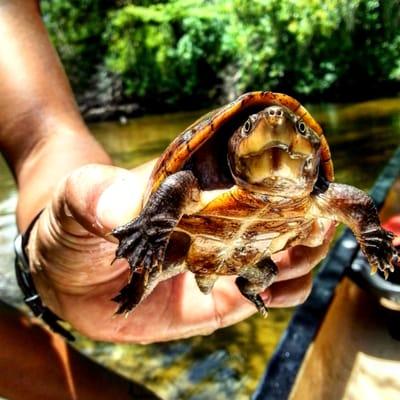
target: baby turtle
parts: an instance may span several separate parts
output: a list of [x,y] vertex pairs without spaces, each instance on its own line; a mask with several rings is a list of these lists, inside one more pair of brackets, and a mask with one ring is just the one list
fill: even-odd
[[184,271],[192,271],[201,291],[207,295],[220,275],[237,275],[236,283],[241,293],[254,304],[263,316],[268,312],[259,294],[275,280],[278,270],[270,255],[296,245],[314,246],[320,243],[321,231],[328,220],[340,221],[352,229],[373,270],[381,270],[386,276],[398,262],[398,256],[392,244],[393,235],[381,227],[377,211],[370,196],[355,187],[333,182],[334,176],[329,147],[320,126],[300,103],[288,95],[269,92],[251,92],[243,95],[231,103],[207,114],[188,128],[171,143],[157,162],[150,179],[142,211],[138,217],[126,225],[114,229],[113,234],[119,241],[116,258],[127,258],[131,271],[129,282],[113,300],[119,303],[117,313],[127,313],[143,300],[159,282]]

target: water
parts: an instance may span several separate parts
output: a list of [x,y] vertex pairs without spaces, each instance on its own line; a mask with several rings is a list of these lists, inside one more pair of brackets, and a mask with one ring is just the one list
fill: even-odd
[[[248,399],[255,387],[292,313],[291,309],[274,309],[266,321],[257,315],[232,327],[226,328],[206,337],[200,337],[168,343],[142,346],[138,345],[115,345],[93,342],[79,336],[76,345],[82,352],[128,377],[144,383],[167,400],[189,399],[193,400],[210,399]],[[323,126],[331,146],[337,181],[355,185],[363,189],[369,188],[386,162],[400,142],[400,99],[384,99],[364,103],[335,105],[313,105],[309,107],[312,114]],[[123,125],[108,122],[91,125],[91,129],[119,166],[131,168],[159,155],[175,135],[203,113],[194,112],[138,118]],[[16,199],[16,190],[5,163],[0,161],[0,289],[4,300],[13,304],[20,304],[21,296],[14,282],[12,263],[12,240],[16,233],[14,218]]]

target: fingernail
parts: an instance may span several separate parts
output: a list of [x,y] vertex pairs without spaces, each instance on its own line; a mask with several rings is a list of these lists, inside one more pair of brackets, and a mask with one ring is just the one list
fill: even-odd
[[96,209],[96,214],[99,224],[103,226],[112,229],[115,227],[127,223],[140,213],[143,192],[134,178],[128,176],[119,179],[104,190],[99,198]]

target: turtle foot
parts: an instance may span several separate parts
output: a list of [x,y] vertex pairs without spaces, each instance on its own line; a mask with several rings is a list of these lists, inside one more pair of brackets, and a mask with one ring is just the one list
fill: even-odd
[[113,301],[119,304],[115,314],[123,314],[127,315],[131,311],[138,305],[142,298],[145,289],[147,277],[143,274],[137,273],[133,273],[129,281],[112,300]]
[[245,297],[255,305],[259,313],[265,318],[268,316],[268,309],[265,304],[260,295],[260,294],[253,293],[252,289],[252,285],[247,279],[240,276],[236,279],[236,284],[238,287],[243,296]]
[[147,274],[156,269],[161,271],[164,258],[170,235],[176,224],[176,220],[162,215],[157,215],[151,218],[145,215],[142,215],[131,222],[113,230],[112,233],[119,241],[119,245],[116,252],[116,259],[126,258],[133,274],[137,272]]
[[370,264],[372,273],[374,273],[378,270],[384,274],[385,279],[389,277],[389,272],[394,272],[394,270],[400,266],[398,253],[392,243],[394,236],[392,233],[381,228],[380,228],[362,234],[361,247]]
[[115,259],[125,258],[128,262],[131,270],[130,278],[128,284],[122,288],[119,294],[112,299],[119,304],[116,314],[128,314],[133,308],[139,304],[147,287],[149,276],[154,276],[161,272],[165,254],[171,232],[176,223],[176,221],[163,215],[157,215],[150,217],[145,213],[129,223],[113,230],[112,233],[119,241],[119,245],[117,249]]
[[263,318],[267,318],[268,316],[268,309],[266,305],[264,303],[260,295],[257,295],[253,297],[255,298],[250,300],[255,304],[258,311],[262,316]]
[[262,292],[272,284],[278,272],[278,268],[271,258],[267,257],[262,259],[254,265],[243,268],[240,272],[240,276],[237,277],[236,284],[243,296],[252,302],[256,307],[259,313],[265,318],[268,316],[268,309],[260,295]]

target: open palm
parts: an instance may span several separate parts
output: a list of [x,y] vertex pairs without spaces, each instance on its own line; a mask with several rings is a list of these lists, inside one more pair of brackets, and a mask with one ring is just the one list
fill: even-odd
[[[255,307],[242,296],[234,283],[234,277],[220,277],[210,295],[205,295],[200,292],[191,273],[185,273],[160,283],[151,294],[127,317],[113,315],[118,305],[111,300],[126,283],[128,278],[128,263],[124,260],[118,260],[111,265],[117,245],[116,240],[109,234],[112,229],[127,222],[139,214],[141,209],[142,197],[154,163],[149,163],[132,171],[110,166],[88,165],[73,172],[54,194],[52,202],[41,215],[32,232],[28,247],[34,281],[45,304],[61,317],[69,322],[77,329],[93,339],[113,341],[154,342],[210,333],[217,329],[242,320],[255,312]],[[278,279],[262,296],[269,306],[292,306],[304,301],[311,288],[310,270],[326,255],[331,230],[326,234],[327,240],[321,237],[321,245],[313,248],[299,246],[277,255],[276,259],[279,269]]]

